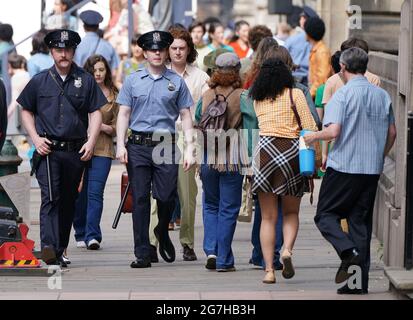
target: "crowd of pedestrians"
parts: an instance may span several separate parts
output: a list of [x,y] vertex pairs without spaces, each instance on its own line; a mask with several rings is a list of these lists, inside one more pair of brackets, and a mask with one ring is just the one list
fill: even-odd
[[[109,27],[102,33],[99,29],[104,18],[96,11],[86,10],[77,17],[64,15],[72,1],[56,0],[53,14],[45,18],[45,28],[33,36],[33,50],[29,59],[12,52],[9,56],[9,71],[12,81],[12,101],[8,108],[9,122],[21,112],[23,124],[33,144],[33,151],[51,161],[53,171],[59,171],[48,186],[45,180],[47,166],[41,161],[36,173],[42,191],[41,238],[45,262],[66,267],[71,262],[67,254],[70,227],[74,227],[77,247],[92,250],[104,249],[100,221],[103,213],[104,190],[112,162],[116,158],[127,167],[133,200],[133,226],[135,259],[131,264],[131,268],[147,268],[158,262],[157,249],[165,261],[171,263],[176,259],[175,247],[168,234],[176,224],[180,226],[180,241],[184,261],[198,260],[194,247],[194,231],[199,177],[202,187],[203,248],[206,269],[221,272],[235,272],[237,259],[232,250],[232,243],[242,205],[243,186],[248,183],[255,203],[251,239],[253,247],[250,263],[263,268],[265,285],[275,283],[278,269],[286,280],[295,277],[294,246],[299,230],[300,203],[304,194],[313,192],[313,178],[324,175],[315,222],[323,236],[333,245],[341,261],[335,281],[343,284],[349,277],[349,266],[356,265],[362,269],[362,287],[354,289],[346,284],[338,290],[339,294],[367,294],[374,199],[384,159],[394,144],[396,131],[390,96],[380,87],[380,78],[367,71],[369,46],[366,41],[354,38],[346,40],[334,55],[323,40],[326,30],[323,20],[310,7],[304,7],[296,28],[280,22],[275,33],[263,25],[252,26],[246,21],[238,21],[231,32],[216,18],[193,22],[188,28],[180,24],[161,26],[165,21],[153,7],[147,12],[137,1],[134,5],[135,33],[130,44],[127,35],[127,2],[113,3]],[[299,149],[302,142],[317,149],[314,177],[304,176],[300,171]],[[170,153],[161,156],[171,162],[159,164],[154,156],[161,141],[154,136],[160,132],[168,136],[173,146]],[[11,25],[0,24],[0,55],[13,46]],[[237,147],[226,141],[242,136],[246,130],[248,134],[246,145]],[[221,135],[226,136],[223,147],[216,147]],[[82,26],[86,33],[82,40],[76,32]],[[69,169],[74,175],[68,180],[63,173]],[[252,142],[251,133],[256,133],[256,143]],[[302,130],[311,131],[300,139]],[[84,152],[80,159],[73,151]],[[250,158],[246,171],[244,158]]]

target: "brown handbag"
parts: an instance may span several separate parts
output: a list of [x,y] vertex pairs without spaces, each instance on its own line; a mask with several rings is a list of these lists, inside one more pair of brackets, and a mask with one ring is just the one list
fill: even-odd
[[[126,200],[123,207],[121,211],[125,213],[132,213],[133,209],[133,204],[132,193],[131,188],[130,188],[126,198]],[[127,186],[129,181],[127,172],[123,172],[122,174],[121,181],[121,198],[123,198]]]

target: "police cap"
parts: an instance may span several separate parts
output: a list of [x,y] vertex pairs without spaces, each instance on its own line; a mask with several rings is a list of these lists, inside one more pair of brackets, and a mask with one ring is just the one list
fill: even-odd
[[87,11],[83,11],[79,16],[83,23],[90,26],[97,26],[103,21],[103,17],[102,16],[99,12],[91,10],[85,10]]
[[301,16],[305,16],[307,18],[313,18],[317,17],[318,18],[319,16],[312,8],[308,6],[304,6],[303,9],[303,13],[302,11]]
[[137,43],[143,50],[161,50],[167,48],[173,43],[174,39],[172,35],[168,32],[160,31],[152,31],[142,35],[138,40]]
[[45,44],[50,48],[72,48],[76,49],[79,44],[81,41],[81,39],[78,33],[71,30],[63,29],[57,29],[59,30],[52,31],[47,34],[44,40]]

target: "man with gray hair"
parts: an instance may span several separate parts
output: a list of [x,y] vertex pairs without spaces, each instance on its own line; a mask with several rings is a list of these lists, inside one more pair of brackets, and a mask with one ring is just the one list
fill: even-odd
[[[346,85],[337,91],[327,106],[323,130],[316,133],[310,133],[304,137],[306,143],[310,144],[321,140],[326,141],[335,140],[335,144],[329,155],[327,163],[327,172],[321,187],[315,222],[324,237],[332,244],[342,261],[335,278],[336,283],[348,282],[342,288],[338,289],[337,294],[368,294],[368,288],[370,261],[370,245],[372,233],[372,221],[374,204],[378,182],[384,166],[384,160],[394,144],[396,137],[396,129],[391,99],[386,91],[369,83],[364,75],[367,69],[368,61],[368,54],[360,48],[351,48],[343,52],[340,61],[342,72]],[[349,224],[349,234],[343,231],[340,224],[340,219],[347,219]],[[355,269],[356,277],[351,276]]]

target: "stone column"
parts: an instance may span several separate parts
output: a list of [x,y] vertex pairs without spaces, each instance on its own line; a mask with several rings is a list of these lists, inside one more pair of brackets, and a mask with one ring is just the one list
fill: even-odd
[[396,203],[400,202],[400,215],[390,221],[389,243],[391,247],[389,251],[389,259],[390,265],[404,267],[404,261],[406,214],[406,200],[407,151],[408,131],[407,116],[408,112],[413,111],[413,68],[412,64],[413,60],[413,35],[412,31],[413,17],[413,0],[405,0],[402,5],[401,14],[401,25],[399,43],[399,69],[398,90],[399,98],[397,103],[396,124],[398,128],[397,148],[395,152],[397,165],[396,172],[396,187],[395,185]]
[[274,33],[279,20],[279,15],[268,15],[268,0],[234,0],[234,14],[235,20],[243,19],[249,22],[253,26],[262,24],[268,26]]
[[347,11],[350,1],[348,0],[317,0],[317,11],[326,24],[326,35],[324,39],[326,43],[329,47],[333,53],[340,49],[341,43],[348,38],[349,32],[349,21]]

